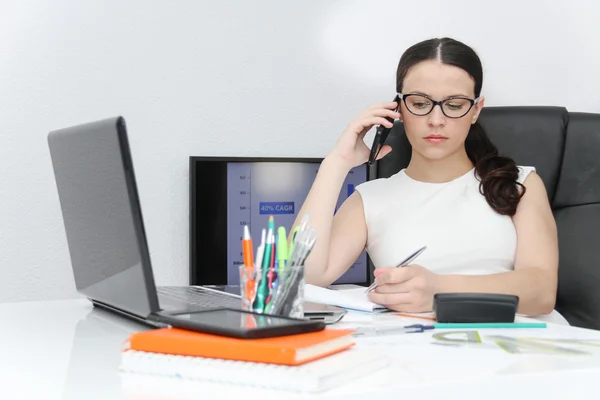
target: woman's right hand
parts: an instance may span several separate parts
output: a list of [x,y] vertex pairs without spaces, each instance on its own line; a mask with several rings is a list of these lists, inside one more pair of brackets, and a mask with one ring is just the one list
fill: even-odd
[[[376,125],[382,125],[388,128],[392,128],[394,123],[387,121],[386,116],[395,119],[400,118],[400,114],[394,110],[398,107],[398,102],[387,102],[374,105],[367,108],[352,121],[343,132],[330,154],[330,156],[335,158],[342,162],[349,169],[363,164],[368,161],[370,150],[364,142],[364,137],[371,128]],[[377,161],[391,152],[391,147],[387,145],[383,145],[377,157]]]

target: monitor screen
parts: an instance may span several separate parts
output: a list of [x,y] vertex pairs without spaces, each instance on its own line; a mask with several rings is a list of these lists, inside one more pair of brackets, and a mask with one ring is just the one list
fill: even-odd
[[[322,159],[306,158],[236,158],[214,157],[190,157],[190,285],[239,285],[239,266],[243,264],[242,237],[244,224],[249,226],[255,251],[260,242],[262,229],[267,227],[269,217],[274,216],[276,228],[282,226],[289,232],[315,179]],[[335,283],[368,284],[368,257],[364,250],[354,264]],[[367,180],[367,165],[354,168],[348,175],[340,191],[335,212],[351,194],[357,185]]]

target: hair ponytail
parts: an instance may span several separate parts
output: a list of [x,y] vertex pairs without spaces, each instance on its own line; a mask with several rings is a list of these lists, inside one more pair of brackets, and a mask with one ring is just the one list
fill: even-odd
[[525,192],[525,187],[517,181],[519,173],[517,165],[511,158],[499,156],[496,146],[491,142],[482,126],[477,122],[472,124],[465,143],[466,152],[469,158],[475,167],[475,171],[480,180],[479,190],[493,210],[502,215],[513,216],[516,212],[517,206],[521,198]]

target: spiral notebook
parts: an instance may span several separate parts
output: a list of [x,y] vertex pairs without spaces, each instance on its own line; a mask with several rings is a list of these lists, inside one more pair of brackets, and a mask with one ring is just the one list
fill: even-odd
[[336,354],[297,366],[291,366],[241,361],[157,353],[129,350],[122,353],[120,369],[123,373],[128,374],[175,378],[174,385],[179,379],[200,381],[230,385],[265,388],[298,392],[318,392],[337,387],[370,374],[388,365],[387,358],[375,352],[364,349],[352,348]]

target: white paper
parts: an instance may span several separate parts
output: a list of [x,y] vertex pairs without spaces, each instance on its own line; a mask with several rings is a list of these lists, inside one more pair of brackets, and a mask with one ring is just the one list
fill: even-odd
[[370,312],[376,312],[387,311],[386,307],[374,303],[368,300],[366,288],[361,287],[361,288],[342,290],[333,290],[309,284],[306,284],[304,295],[306,301],[323,304],[331,305],[349,309]]

